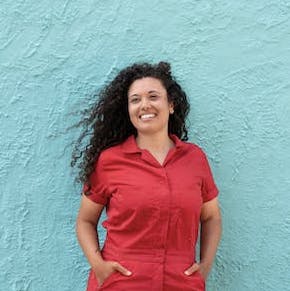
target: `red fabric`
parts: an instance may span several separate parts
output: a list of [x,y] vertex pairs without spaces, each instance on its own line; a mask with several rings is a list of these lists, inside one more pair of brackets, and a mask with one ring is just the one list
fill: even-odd
[[[168,153],[162,166],[147,150],[139,149],[133,135],[122,143],[105,150],[101,154],[96,164],[96,168],[90,178],[91,188],[88,198],[97,203],[106,205],[107,217],[103,224],[107,231],[107,235],[102,252],[104,259],[118,261],[134,273],[130,277],[124,276],[117,272],[112,274],[100,288],[92,270],[90,273],[87,291],[104,290],[119,291],[123,290],[186,291],[205,291],[205,283],[202,277],[198,272],[189,277],[182,273],[195,261],[195,247],[198,235],[200,215],[202,203],[215,198],[218,194],[218,190],[214,182],[210,167],[205,154],[197,145],[181,141],[176,135],[169,135],[176,145]],[[87,185],[84,185],[84,190],[88,189]]]

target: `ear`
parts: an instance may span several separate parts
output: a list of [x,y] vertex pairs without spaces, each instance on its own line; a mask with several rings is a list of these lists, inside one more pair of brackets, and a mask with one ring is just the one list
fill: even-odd
[[173,114],[174,112],[174,105],[172,101],[170,102],[169,103],[169,110],[170,114]]

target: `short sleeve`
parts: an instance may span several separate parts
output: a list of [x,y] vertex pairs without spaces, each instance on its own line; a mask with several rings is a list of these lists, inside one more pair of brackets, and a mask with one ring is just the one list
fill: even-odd
[[203,169],[202,188],[202,196],[203,202],[206,202],[211,200],[217,196],[219,191],[215,183],[210,166],[206,156],[204,152],[203,153],[203,165],[204,169]]
[[107,185],[105,171],[101,158],[101,154],[95,164],[94,170],[91,174],[89,178],[89,183],[85,183],[83,186],[83,193],[88,192],[87,196],[86,197],[93,201],[93,202],[101,204],[106,205],[108,201],[107,189]]

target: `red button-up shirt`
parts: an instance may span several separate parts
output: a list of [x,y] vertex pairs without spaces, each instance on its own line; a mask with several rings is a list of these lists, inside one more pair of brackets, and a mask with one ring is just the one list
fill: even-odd
[[[107,231],[106,244],[124,249],[160,249],[189,251],[194,250],[198,234],[199,223],[202,203],[209,201],[218,195],[218,190],[215,184],[206,156],[200,147],[192,143],[181,141],[175,134],[170,136],[175,145],[168,153],[162,165],[158,162],[148,150],[138,148],[134,135],[130,136],[122,143],[102,151],[96,164],[95,171],[90,175],[91,188],[88,198],[97,203],[106,205],[107,217],[103,224]],[[84,190],[88,189],[87,185],[84,185]]]

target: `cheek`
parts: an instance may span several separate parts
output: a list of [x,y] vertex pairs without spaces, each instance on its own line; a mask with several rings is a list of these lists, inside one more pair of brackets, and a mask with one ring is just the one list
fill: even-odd
[[134,120],[136,120],[136,112],[134,111],[137,111],[133,109],[135,108],[129,105],[128,108],[129,117],[132,123],[134,123]]
[[162,116],[163,119],[169,119],[169,114],[170,116],[169,112],[169,108],[167,107],[163,107],[161,111],[160,109],[160,112]]

